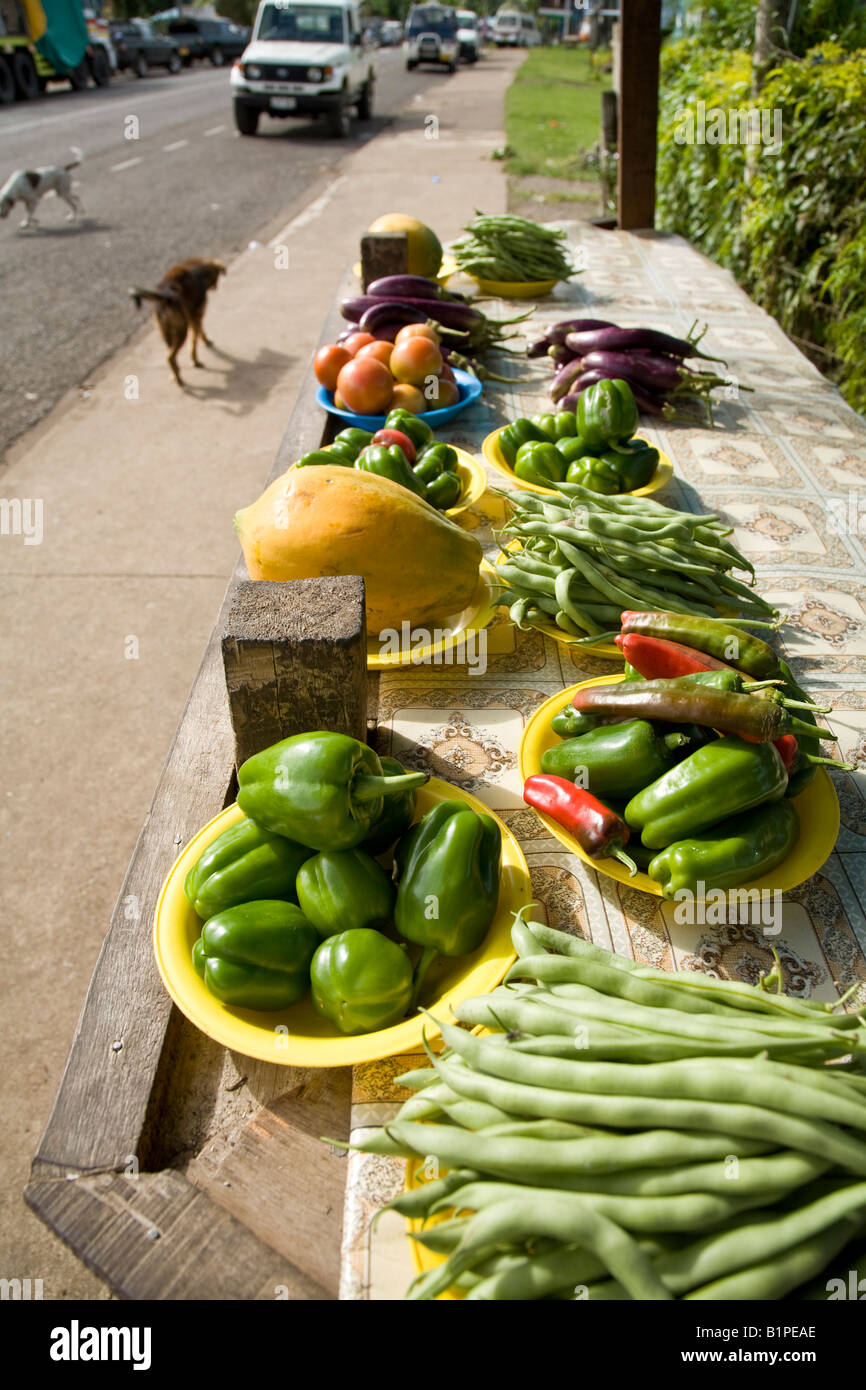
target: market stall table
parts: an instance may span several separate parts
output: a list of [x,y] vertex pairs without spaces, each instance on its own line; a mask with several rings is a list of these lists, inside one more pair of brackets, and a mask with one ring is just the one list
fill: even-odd
[[[321,1142],[383,1124],[405,1096],[392,1082],[408,1063],[395,1057],[347,1071],[287,1068],[229,1053],[198,1031],[170,1004],[154,965],[150,927],[160,886],[183,845],[234,797],[234,739],[228,708],[220,640],[244,570],[240,566],[202,664],[115,910],[26,1194],[31,1207],[117,1292],[131,1298],[400,1298],[413,1270],[401,1219],[390,1215],[371,1238],[370,1218],[404,1181],[401,1160],[346,1153]],[[676,471],[658,499],[681,509],[723,513],[735,527],[734,542],[757,567],[760,592],[787,611],[784,646],[801,684],[834,708],[835,755],[866,766],[866,554],[860,519],[866,510],[866,424],[725,273],[679,238],[569,225],[587,271],[539,306],[531,327],[582,312],[684,335],[696,318],[710,322],[705,348],[728,361],[729,383],[715,409],[716,429],[697,422],[641,422],[641,433],[667,452]],[[618,952],[658,966],[713,971],[753,981],[780,955],[790,993],[829,1001],[862,980],[852,1006],[866,999],[866,813],[862,774],[833,773],[843,822],[835,852],[812,878],[784,896],[780,921],[699,925],[677,920],[675,906],[598,875],[551,838],[522,800],[517,752],[525,722],[545,699],[575,682],[619,669],[609,661],[511,626],[501,609],[484,648],[466,648],[464,663],[400,667],[369,677],[368,729],[377,749],[470,791],[493,808],[520,840],[548,919]],[[483,438],[506,420],[541,409],[550,368],[512,358],[506,371],[527,376],[519,387],[490,387],[442,436],[478,455]],[[309,375],[290,421],[272,476],[330,436]],[[490,491],[459,520],[476,533],[492,558],[504,504]],[[321,341],[334,340],[340,319],[332,311]]]

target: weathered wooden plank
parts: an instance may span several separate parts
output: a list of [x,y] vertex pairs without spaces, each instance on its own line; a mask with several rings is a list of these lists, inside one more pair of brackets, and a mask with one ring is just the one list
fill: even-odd
[[232,595],[221,645],[238,768],[251,755],[289,736],[313,729],[327,729],[362,739],[366,737],[367,692],[366,635],[363,580],[357,576],[334,576],[285,582],[243,581],[236,584]]
[[654,227],[661,5],[660,0],[624,0],[620,22],[620,60],[623,77],[618,92],[618,219],[621,229],[628,230]]
[[331,1294],[188,1181],[181,1173],[170,1170],[130,1177],[105,1174],[73,1180],[34,1181],[24,1190],[27,1203],[85,1263],[122,1298],[140,1300],[245,1300],[258,1299],[329,1300]]

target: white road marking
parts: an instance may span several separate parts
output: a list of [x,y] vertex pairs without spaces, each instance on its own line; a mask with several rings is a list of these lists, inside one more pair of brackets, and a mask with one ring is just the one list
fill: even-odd
[[[104,118],[106,114],[106,104],[101,101],[88,109],[60,115],[42,115],[37,119],[10,125],[0,122],[0,138],[53,125],[70,123],[70,115],[74,114],[76,121],[85,121]],[[201,86],[217,85],[220,80],[225,80],[227,74],[211,73],[206,71],[187,77],[186,81],[192,85]],[[142,107],[165,101],[165,91],[162,90],[140,95],[136,92],[135,105],[137,111]]]
[[269,244],[272,248],[282,244],[285,238],[306,225],[320,216],[327,206],[334,194],[347,180],[347,175],[342,175],[333,182],[324,193],[315,199],[288,223]]
[[172,152],[184,147],[189,143],[187,139],[183,139],[174,142],[162,147],[163,152]]
[[143,162],[143,157],[134,157],[110,167],[110,172],[118,172]]
[[205,138],[217,135],[226,129],[226,125],[218,125],[207,130],[203,133]]

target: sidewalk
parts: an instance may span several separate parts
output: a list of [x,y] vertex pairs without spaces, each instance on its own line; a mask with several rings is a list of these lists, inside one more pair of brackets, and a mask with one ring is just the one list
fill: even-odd
[[[426,97],[409,105],[386,132],[348,157],[341,174],[287,224],[259,231],[257,243],[234,262],[210,303],[205,326],[217,349],[202,349],[207,371],[194,371],[185,345],[180,366],[190,389],[181,394],[171,377],[159,333],[148,327],[12,448],[0,488],[5,499],[41,499],[43,539],[30,545],[24,535],[0,535],[0,590],[5,604],[2,693],[6,734],[2,820],[8,936],[2,1007],[6,1038],[0,1102],[0,1277],[42,1279],[45,1299],[106,1298],[109,1292],[25,1208],[21,1195],[119,886],[237,554],[231,517],[261,492],[342,268],[357,256],[359,237],[376,217],[387,211],[409,212],[430,224],[444,241],[456,236],[475,210],[505,211],[506,191],[501,165],[487,156],[503,143],[504,91],[522,55],[488,52],[480,63],[443,82],[439,110]],[[280,269],[273,242],[289,246],[289,267]]]

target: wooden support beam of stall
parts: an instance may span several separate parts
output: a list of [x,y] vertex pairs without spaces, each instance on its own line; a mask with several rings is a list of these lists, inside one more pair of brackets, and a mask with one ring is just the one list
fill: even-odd
[[621,74],[618,104],[618,224],[622,230],[648,229],[654,227],[658,107],[661,0],[623,0],[619,31]]

